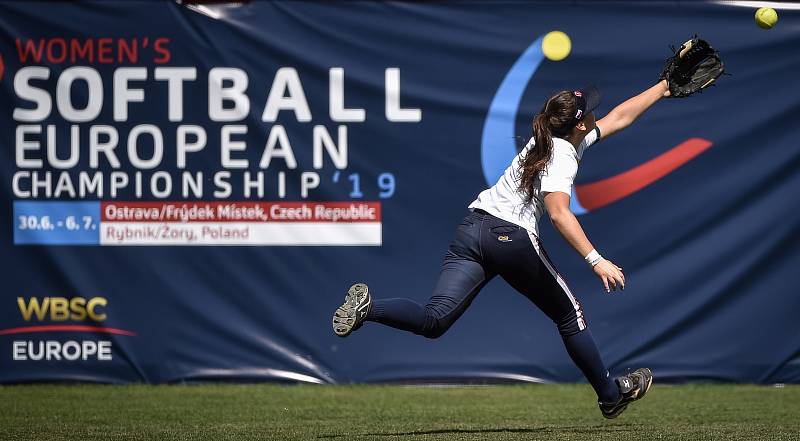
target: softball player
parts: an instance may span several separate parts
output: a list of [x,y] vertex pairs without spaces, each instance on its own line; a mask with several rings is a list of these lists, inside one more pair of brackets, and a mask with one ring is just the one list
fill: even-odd
[[533,136],[494,186],[482,192],[469,207],[471,211],[460,224],[446,254],[440,275],[432,296],[425,306],[404,298],[372,300],[367,284],[357,283],[350,288],[343,304],[333,314],[333,330],[338,335],[344,337],[360,327],[364,321],[372,321],[431,338],[438,338],[459,318],[480,291],[494,276],[499,275],[542,310],[556,325],[571,358],[581,370],[597,393],[600,410],[606,418],[616,418],[631,402],[644,397],[652,382],[651,370],[643,368],[615,379],[610,378],[590,331],[581,305],[548,257],[538,237],[538,219],[546,211],[554,226],[569,244],[580,254],[601,281],[606,292],[625,288],[625,279],[622,269],[600,255],[592,245],[569,207],[572,186],[583,152],[601,138],[606,138],[627,127],[660,98],[669,94],[664,80],[617,106],[605,117],[596,121],[593,111],[599,103],[600,95],[595,87],[559,92],[549,98],[533,121]]

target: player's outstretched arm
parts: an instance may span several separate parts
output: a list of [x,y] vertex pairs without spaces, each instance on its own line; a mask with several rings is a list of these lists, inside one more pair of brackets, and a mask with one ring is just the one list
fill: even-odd
[[602,258],[593,248],[577,219],[569,208],[570,195],[559,191],[547,193],[544,198],[546,209],[555,228],[574,249],[591,264],[595,273],[601,280],[606,291],[619,288],[624,290],[625,280],[622,270],[610,261]]
[[606,138],[624,129],[633,123],[640,115],[661,98],[669,94],[666,81],[663,80],[650,88],[618,105],[604,117],[596,122],[602,138]]

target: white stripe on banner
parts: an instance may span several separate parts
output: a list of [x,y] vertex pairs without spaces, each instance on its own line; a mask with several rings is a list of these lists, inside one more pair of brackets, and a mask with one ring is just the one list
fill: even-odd
[[378,222],[273,222],[269,223],[245,222],[184,222],[159,223],[155,222],[105,222],[101,224],[100,245],[306,245],[365,245],[380,246],[382,241],[382,225]]
[[586,326],[582,310],[580,304],[574,296],[568,286],[566,282],[556,270],[554,266],[542,249],[538,239],[533,233],[528,232],[529,237],[539,257],[562,288],[563,292],[567,295],[573,306],[576,312],[578,326],[580,330],[584,330]]

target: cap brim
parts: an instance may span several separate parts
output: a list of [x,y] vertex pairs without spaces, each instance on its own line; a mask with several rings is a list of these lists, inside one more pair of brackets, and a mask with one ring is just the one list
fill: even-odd
[[597,87],[593,85],[592,85],[579,89],[582,94],[584,99],[586,103],[586,109],[585,111],[587,114],[592,112],[599,106],[601,98],[601,94]]

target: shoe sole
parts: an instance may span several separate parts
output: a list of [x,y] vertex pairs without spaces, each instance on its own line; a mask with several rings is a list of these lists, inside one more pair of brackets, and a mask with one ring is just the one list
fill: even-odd
[[608,419],[612,419],[616,418],[627,408],[628,404],[625,404],[625,405],[621,407],[616,409],[613,413],[606,413],[601,411],[604,417]]
[[[363,283],[356,283],[350,287],[343,303],[335,312],[333,316],[332,323],[334,333],[340,337],[346,337],[360,326],[369,310],[371,303],[371,298],[367,285]],[[358,300],[361,296],[365,296],[362,302],[353,307],[353,299]]]

